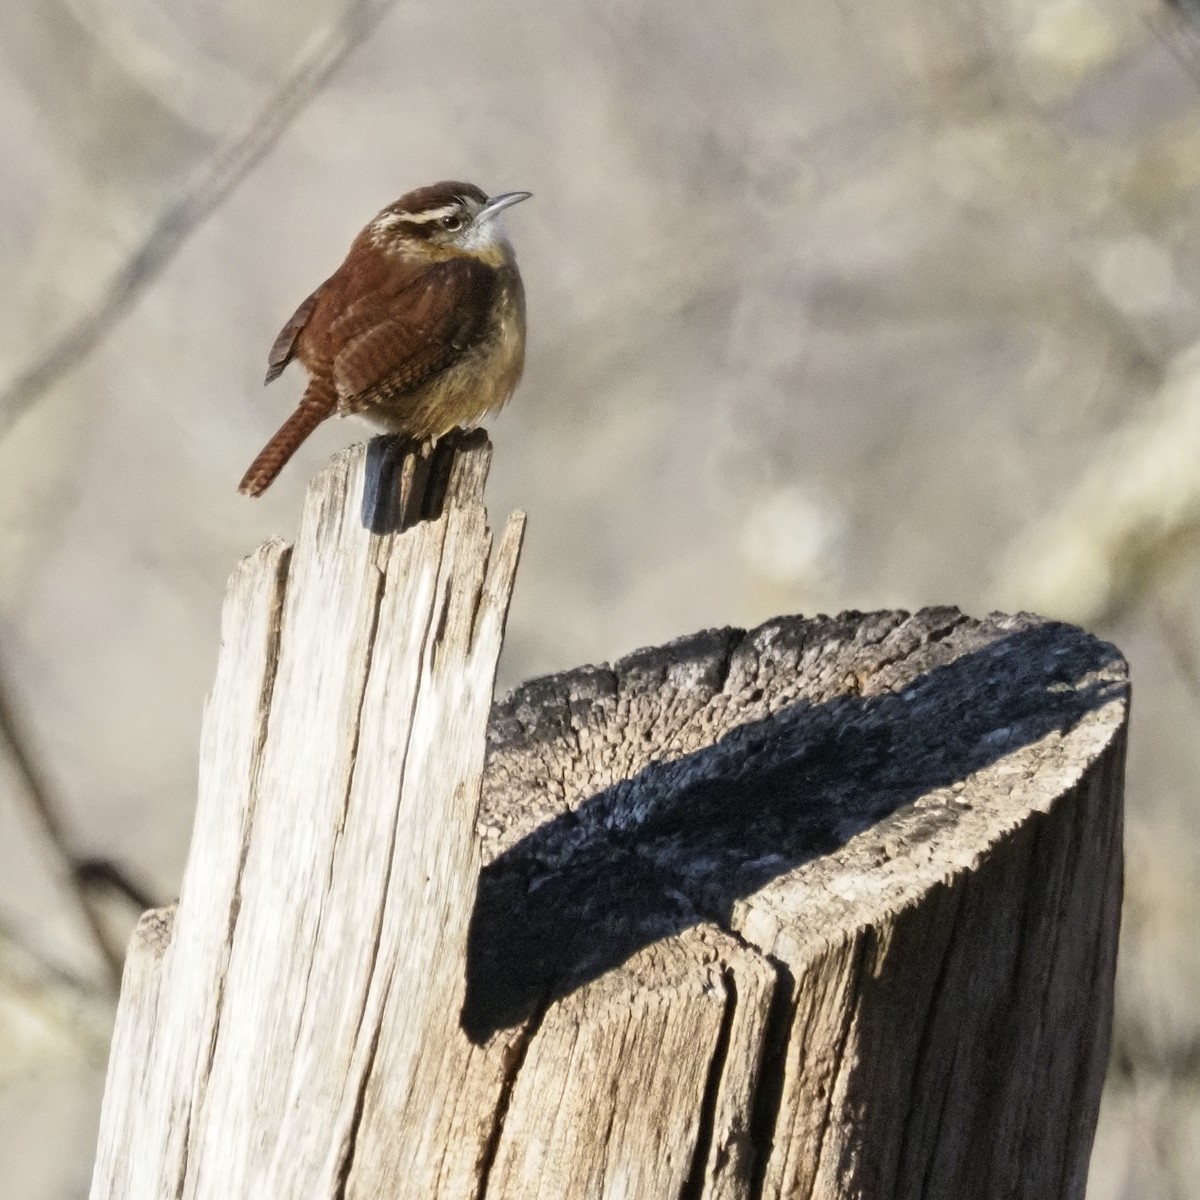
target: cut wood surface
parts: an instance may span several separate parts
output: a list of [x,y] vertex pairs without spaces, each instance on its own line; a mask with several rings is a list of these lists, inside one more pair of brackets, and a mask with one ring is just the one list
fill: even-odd
[[[1109,1040],[1121,887],[1121,795],[1128,682],[1120,655],[1077,629],[1025,616],[974,621],[946,609],[773,621],[751,632],[721,630],[523,687],[494,709],[482,826],[485,867],[470,947],[466,1025],[477,1038],[515,1025],[527,1031],[488,1178],[488,1197],[616,1196],[745,1197],[1082,1197]],[[681,1109],[694,1114],[680,1143],[671,1124]]]
[[370,534],[359,518],[364,450],[348,451],[312,485],[295,550],[273,543],[243,564],[229,586],[216,684],[206,711],[195,834],[179,906],[143,917],[128,958],[106,1094],[92,1200],[306,1200],[843,1197],[1082,1197],[1107,1050],[1121,887],[1121,786],[1128,687],[1120,655],[1077,629],[1027,616],[971,620],[954,610],[777,619],[753,631],[713,630],[620,661],[528,683],[487,712],[521,531],[516,519],[493,554],[481,500],[489,448],[476,436],[455,459],[442,514],[397,534]]

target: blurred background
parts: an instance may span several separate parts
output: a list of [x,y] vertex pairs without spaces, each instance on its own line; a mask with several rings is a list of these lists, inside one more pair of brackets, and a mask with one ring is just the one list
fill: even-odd
[[536,195],[509,215],[530,298],[527,378],[513,404],[493,424],[492,520],[519,506],[531,516],[502,668],[502,686],[712,625],[756,623],[777,613],[954,603],[973,613],[1022,607],[1085,624],[1128,654],[1137,692],[1128,789],[1127,888],[1114,1051],[1091,1177],[1093,1200],[1200,1198],[1200,554],[1200,18],[1156,0],[904,0],[887,6],[810,0],[473,4],[426,0],[43,0],[0,5],[0,482],[0,1197],[72,1200],[86,1195],[121,950],[139,906],[175,896],[191,829],[200,707],[215,667],[221,590],[236,560],[270,535],[293,536],[304,485],[332,449],[364,436],[356,423],[329,423],[259,503],[234,493],[242,471],[300,394],[300,371],[262,391],[265,355],[277,330],[376,210],[410,187],[448,177]]

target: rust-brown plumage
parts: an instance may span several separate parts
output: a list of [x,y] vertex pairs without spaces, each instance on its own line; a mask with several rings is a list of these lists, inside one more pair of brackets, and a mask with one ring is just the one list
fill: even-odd
[[528,194],[511,193],[489,199],[476,186],[450,181],[415,190],[380,212],[355,240],[340,268],[301,304],[275,340],[268,357],[267,383],[276,378],[295,357],[307,369],[308,385],[298,407],[258,455],[238,489],[251,496],[261,495],[311,432],[330,415],[362,414],[388,430],[419,440],[437,439],[457,426],[471,426],[507,401],[520,378],[524,353],[524,294],[513,252],[496,219],[501,210]]

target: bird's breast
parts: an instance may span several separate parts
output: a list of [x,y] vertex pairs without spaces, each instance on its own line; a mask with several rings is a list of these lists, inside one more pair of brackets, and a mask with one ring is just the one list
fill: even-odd
[[472,428],[508,401],[521,378],[524,364],[525,336],[525,303],[521,279],[515,268],[502,270],[482,334],[456,360],[414,390],[372,404],[362,414],[386,429],[420,439],[439,438],[456,427]]

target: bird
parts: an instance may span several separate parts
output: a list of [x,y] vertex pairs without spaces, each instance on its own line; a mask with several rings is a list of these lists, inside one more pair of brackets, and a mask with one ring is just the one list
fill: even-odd
[[362,415],[380,428],[418,442],[433,443],[457,427],[473,428],[508,401],[521,378],[525,351],[525,300],[523,283],[500,214],[532,193],[517,190],[491,196],[471,183],[444,181],[410,191],[380,211],[358,234],[340,267],[299,305],[269,350],[266,384],[277,378],[294,358],[307,370],[307,386],[296,408],[246,470],[238,491],[255,498],[263,493],[313,430],[331,415]]

